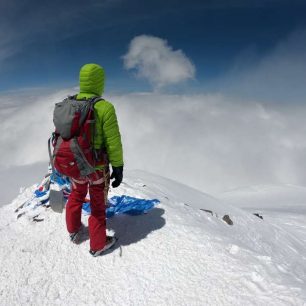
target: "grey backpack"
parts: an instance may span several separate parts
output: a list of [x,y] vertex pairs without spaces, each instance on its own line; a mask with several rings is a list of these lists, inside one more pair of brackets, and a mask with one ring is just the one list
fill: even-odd
[[95,172],[95,160],[94,151],[92,143],[93,135],[95,127],[94,108],[95,103],[103,99],[100,97],[96,97],[84,100],[77,100],[75,96],[71,96],[61,102],[55,104],[53,116],[53,120],[55,127],[55,133],[53,133],[52,142],[54,149],[52,155],[50,145],[51,140],[49,138],[49,149],[51,164],[58,172],[66,176],[74,178],[78,178],[90,175],[91,173]]

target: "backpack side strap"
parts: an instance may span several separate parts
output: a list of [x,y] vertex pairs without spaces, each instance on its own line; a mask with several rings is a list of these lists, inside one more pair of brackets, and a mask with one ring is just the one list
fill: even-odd
[[54,147],[54,140],[55,142],[57,138],[56,133],[53,132],[51,136],[48,140],[48,151],[49,155],[50,163],[52,169],[52,173],[55,173],[54,163],[53,161],[53,157],[51,149],[51,142]]

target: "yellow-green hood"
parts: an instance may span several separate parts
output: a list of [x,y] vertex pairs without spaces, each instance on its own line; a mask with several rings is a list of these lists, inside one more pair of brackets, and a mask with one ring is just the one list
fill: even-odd
[[78,97],[79,98],[88,98],[94,96],[100,96],[103,94],[104,88],[104,80],[105,76],[103,68],[100,65],[96,64],[86,64],[81,68],[79,77],[80,87],[80,93]]

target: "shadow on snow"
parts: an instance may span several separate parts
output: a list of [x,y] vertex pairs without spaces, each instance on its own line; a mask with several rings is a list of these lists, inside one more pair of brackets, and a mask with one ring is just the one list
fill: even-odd
[[[167,221],[162,217],[166,210],[159,208],[152,208],[148,213],[140,215],[133,216],[126,214],[122,214],[116,215],[109,219],[107,219],[107,228],[114,231],[118,241],[112,251],[122,246],[126,246],[131,244],[136,243],[144,239],[151,233],[164,227]],[[82,243],[89,239],[88,227],[87,226],[83,228],[79,243]]]

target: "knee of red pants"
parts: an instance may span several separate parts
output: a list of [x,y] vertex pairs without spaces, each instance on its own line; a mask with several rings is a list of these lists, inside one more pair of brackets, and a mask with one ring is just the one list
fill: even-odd
[[81,206],[84,202],[85,198],[87,194],[87,190],[88,190],[87,184],[75,184],[72,189],[72,191],[70,195],[69,196],[66,207],[66,211],[73,210],[71,211],[75,210]]
[[78,231],[81,225],[81,221],[82,205],[85,199],[87,192],[87,184],[74,184],[72,191],[68,199],[68,201],[66,207],[66,223],[68,232],[72,233]]
[[97,208],[103,206],[105,206],[105,192],[106,192],[104,183],[96,185],[90,185],[89,188],[90,197],[92,206]]

